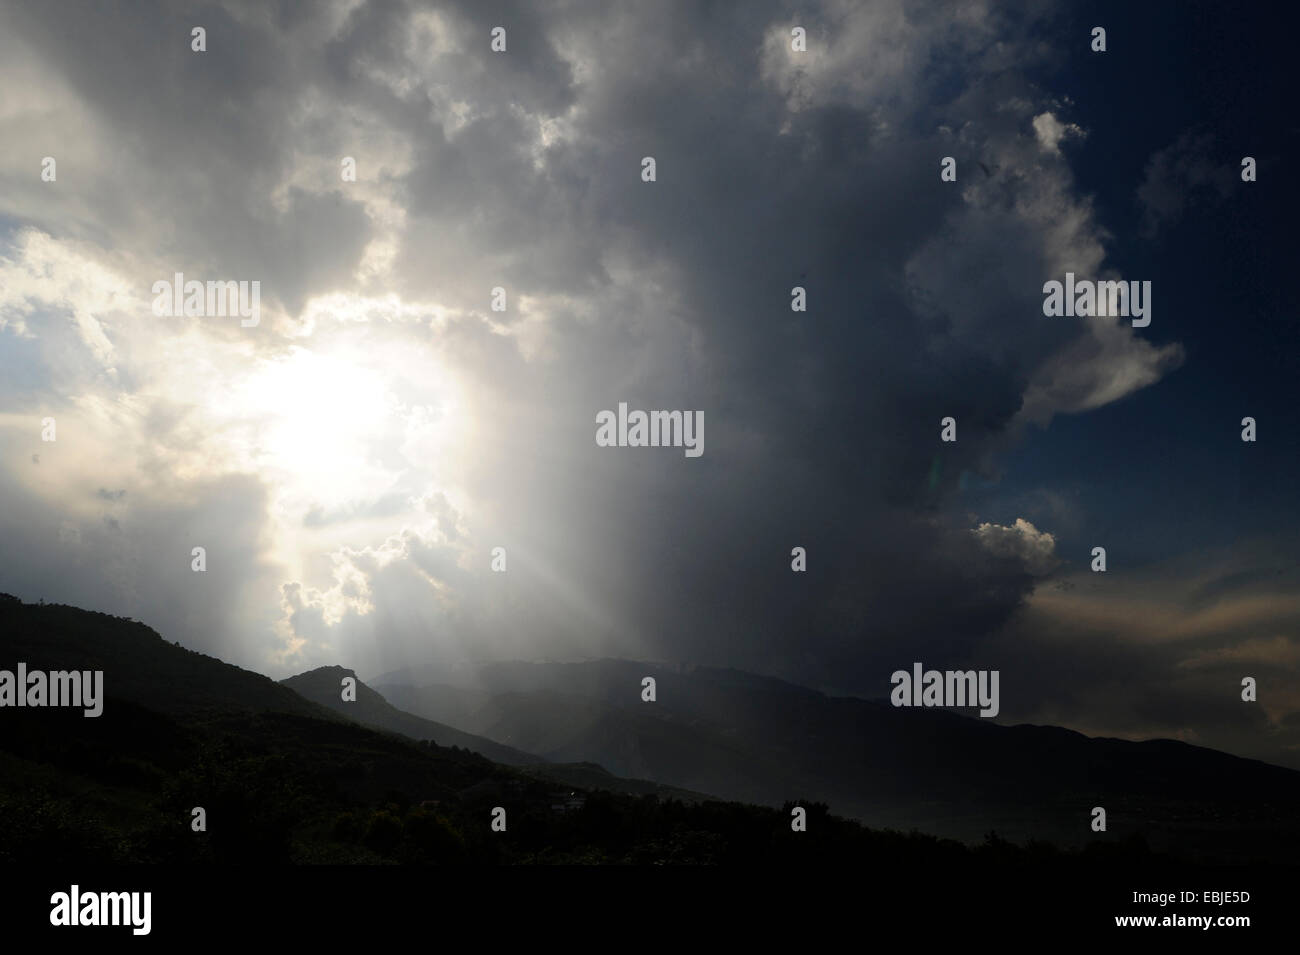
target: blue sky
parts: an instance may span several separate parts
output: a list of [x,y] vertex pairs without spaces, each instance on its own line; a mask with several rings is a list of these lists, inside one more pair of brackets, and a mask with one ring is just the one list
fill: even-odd
[[[1161,5],[1102,5],[1086,18],[1109,26],[1109,51],[1102,57],[1083,47],[1042,80],[1067,89],[1075,105],[1070,115],[1089,135],[1068,147],[1079,187],[1094,198],[1099,221],[1111,232],[1107,259],[1155,282],[1158,316],[1142,335],[1158,342],[1178,341],[1187,353],[1185,362],[1159,384],[1085,415],[1056,420],[1047,431],[1035,432],[1004,461],[1009,481],[988,495],[989,506],[1021,487],[1048,486],[1073,493],[1090,514],[1086,532],[1061,538],[1061,548],[1087,554],[1092,540],[1116,541],[1127,560],[1146,563],[1199,547],[1222,546],[1296,526],[1297,436],[1288,422],[1296,398],[1297,335],[1288,317],[1296,312],[1295,290],[1285,279],[1294,244],[1289,216],[1294,190],[1284,166],[1298,129],[1287,121],[1286,86],[1275,81],[1286,52],[1265,8],[1194,5],[1175,18]],[[1231,188],[1226,196],[1212,184],[1181,181],[1186,207],[1152,236],[1144,232],[1145,207],[1137,195],[1156,154],[1180,145]],[[1232,172],[1246,154],[1260,162],[1260,182],[1242,183]],[[1247,414],[1258,419],[1262,440],[1250,447],[1239,441],[1240,419]]]

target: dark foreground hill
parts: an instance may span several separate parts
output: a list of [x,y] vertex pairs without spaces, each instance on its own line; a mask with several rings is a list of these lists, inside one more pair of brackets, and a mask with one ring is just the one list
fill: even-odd
[[[832,697],[771,678],[707,667],[676,668],[617,660],[580,663],[499,663],[452,671],[388,674],[373,681],[392,704],[558,761],[595,761],[616,774],[641,777],[748,802],[778,806],[793,793],[812,793],[834,810],[873,825],[926,831],[975,842],[991,829],[1019,840],[1034,839],[1081,846],[1098,838],[1091,828],[1093,806],[1106,809],[1109,836],[1139,835],[1156,847],[1219,858],[1295,860],[1300,857],[1300,772],[1171,740],[1131,741],[1087,737],[1058,727],[1008,726],[936,709],[907,709],[855,698]],[[641,679],[649,675],[657,680],[656,702],[641,701]],[[420,685],[422,681],[455,680],[455,685]]]

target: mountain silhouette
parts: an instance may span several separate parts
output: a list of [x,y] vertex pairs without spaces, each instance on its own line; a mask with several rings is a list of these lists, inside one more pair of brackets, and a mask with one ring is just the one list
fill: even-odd
[[[554,760],[597,762],[611,771],[760,804],[778,805],[792,792],[813,792],[835,810],[871,825],[919,829],[952,838],[976,841],[991,829],[1010,837],[1082,845],[1092,839],[1091,810],[1099,806],[1107,810],[1108,834],[1139,834],[1157,846],[1229,856],[1286,858],[1300,848],[1300,772],[1172,740],[1131,741],[1091,737],[1055,726],[1005,725],[938,709],[895,708],[887,703],[827,695],[772,678],[710,667],[670,667],[616,659],[579,663],[493,663],[466,670],[393,673],[373,681],[393,704],[416,714],[435,713],[451,724]],[[643,676],[656,678],[657,701],[643,702],[639,693]],[[440,676],[455,678],[457,686],[417,684]]]
[[[446,700],[487,702],[469,716],[501,733],[502,746],[565,762],[506,767],[468,749],[422,735],[434,725],[362,690],[366,719],[393,721],[421,738],[371,728],[300,695],[290,684],[333,692],[346,670],[330,667],[281,683],[168,642],[142,623],[64,606],[30,605],[0,594],[0,670],[101,670],[104,710],[92,719],[77,707],[0,706],[0,863],[13,865],[379,863],[441,864],[588,863],[861,866],[866,859],[892,873],[973,866],[981,874],[1043,866],[1055,872],[1114,872],[1161,859],[1193,864],[1269,860],[1295,863],[1296,776],[1292,771],[1175,743],[1128,744],[1049,728],[996,726],[943,713],[898,710],[865,701],[839,699],[736,671],[655,667],[623,661],[562,665],[503,664],[458,673],[478,682]],[[1004,820],[1086,827],[1088,810],[1104,798],[1113,823],[1078,849],[1037,843],[1018,846],[995,834]],[[969,845],[919,832],[881,832],[839,814],[875,812],[878,807],[909,817],[985,824],[984,843]],[[640,678],[648,673],[658,678],[658,701],[640,702]],[[499,810],[509,814],[508,832],[489,828]],[[575,758],[588,749],[606,758]]]
[[[0,671],[100,670],[103,675],[103,713],[86,719],[82,708],[0,707],[0,864],[67,865],[132,862],[270,864],[298,863],[717,862],[758,851],[765,843],[742,834],[785,826],[782,816],[768,810],[715,803],[702,817],[704,796],[645,781],[621,779],[592,764],[546,766],[535,759],[527,772],[494,762],[457,744],[443,745],[368,727],[305,698],[289,686],[169,642],[140,622],[60,605],[32,605],[0,593]],[[362,692],[372,714],[401,721],[401,727],[422,734],[436,724],[392,710],[380,697]],[[823,825],[843,840],[884,838],[827,815]],[[494,838],[487,821],[498,805],[509,809],[512,839]],[[346,670],[329,668],[299,683],[339,679]],[[735,831],[727,838],[694,832],[720,824]],[[206,813],[207,830],[190,828],[196,808]],[[905,841],[887,840],[906,859],[911,850]]]
[[363,725],[397,733],[416,740],[431,740],[441,746],[457,746],[480,754],[496,762],[514,767],[547,762],[547,760],[479,736],[464,732],[442,723],[404,712],[391,705],[384,697],[358,679],[356,679],[356,700],[345,702],[342,698],[342,680],[346,677],[356,678],[354,671],[338,666],[320,667],[286,679],[280,682],[304,698],[334,711]]

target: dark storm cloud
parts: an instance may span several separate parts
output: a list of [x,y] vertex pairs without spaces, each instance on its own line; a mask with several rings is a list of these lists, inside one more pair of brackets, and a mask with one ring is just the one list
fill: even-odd
[[[306,300],[334,289],[441,305],[446,317],[375,326],[364,340],[329,322],[299,343],[429,342],[469,385],[475,434],[464,512],[407,473],[341,505],[306,504],[300,527],[358,532],[329,555],[329,580],[319,580],[319,553],[298,577],[265,569],[265,475],[215,488],[178,482],[205,522],[230,509],[229,528],[205,523],[193,531],[243,555],[224,607],[192,595],[188,566],[139,565],[175,587],[130,591],[160,619],[207,648],[245,632],[276,644],[264,617],[284,611],[296,665],[343,662],[365,673],[394,668],[433,651],[534,656],[623,654],[743,666],[877,697],[899,665],[989,665],[993,637],[1037,584],[1042,552],[982,542],[960,493],[972,474],[993,478],[1025,424],[1100,406],[1155,381],[1179,360],[1176,345],[1158,350],[1123,327],[1043,319],[1041,283],[1066,271],[1119,270],[1061,152],[1041,147],[1033,120],[1057,106],[1023,72],[1050,52],[1048,6],[896,4],[802,8],[786,4],[377,4],[87,7],[74,21],[46,5],[7,14],[7,22],[95,120],[83,138],[103,148],[51,207],[27,199],[20,217],[51,234],[101,245],[106,260],[166,276],[173,267],[258,279],[294,319]],[[631,408],[703,410],[705,453],[596,447],[595,414],[625,401]],[[166,451],[202,443],[181,403],[144,402],[140,471],[156,477],[174,460]],[[131,486],[117,518],[137,549],[176,542]],[[77,380],[108,376],[49,309],[30,318],[88,363]],[[75,569],[87,605],[121,607],[97,589],[98,563]],[[391,243],[392,270],[356,277],[369,245]],[[120,361],[119,387],[155,364],[144,344],[139,361]],[[287,347],[268,333],[249,340],[249,361]],[[434,529],[413,530],[399,509],[417,499]],[[499,544],[511,553],[508,575],[490,574],[487,552]],[[806,27],[810,51],[799,60],[788,50],[790,26]],[[341,156],[358,157],[356,190],[338,182]],[[189,28],[208,26],[208,54],[189,52]],[[489,29],[507,28],[508,53],[489,52]],[[940,182],[940,157],[958,159],[959,182]],[[957,444],[940,443],[940,418],[957,418]],[[793,546],[808,548],[808,573],[790,571]],[[790,312],[794,285],[808,289],[808,312]],[[488,310],[493,286],[507,289],[507,312]],[[657,182],[640,181],[642,156],[657,159]]]
[[[1001,622],[1033,582],[1017,562],[994,562],[969,537],[969,528],[935,520],[964,472],[987,470],[990,452],[1003,445],[1032,373],[1082,329],[1044,327],[1040,283],[1060,255],[1045,224],[1015,208],[1029,190],[989,183],[963,214],[960,187],[945,190],[937,175],[940,155],[997,156],[1011,175],[1061,178],[1055,160],[1041,168],[1026,108],[996,110],[1029,90],[1012,79],[935,102],[938,78],[898,75],[863,94],[792,106],[780,83],[763,83],[767,34],[791,21],[779,7],[706,15],[583,8],[546,25],[552,34],[601,38],[576,47],[587,83],[536,170],[526,121],[468,89],[477,116],[449,148],[435,136],[411,173],[406,272],[441,290],[448,275],[471,269],[481,303],[498,282],[517,295],[566,292],[587,302],[596,322],[551,320],[549,343],[559,360],[523,371],[501,356],[479,366],[484,381],[509,383],[502,400],[545,407],[549,413],[516,418],[519,439],[481,477],[498,498],[523,502],[501,528],[531,540],[553,538],[536,516],[581,542],[546,548],[563,573],[618,608],[648,655],[731,660],[867,689],[902,652],[971,656],[971,642]],[[709,450],[697,464],[590,447],[593,412],[622,400],[632,407],[703,408]],[[951,43],[975,65],[1008,24],[949,25],[939,9],[915,13],[923,53]],[[1042,213],[1072,212],[1066,178],[1059,193],[1042,195]],[[810,548],[812,573],[797,577],[788,567],[792,545]],[[839,26],[831,17],[803,16],[810,35],[833,39]],[[950,413],[959,419],[960,442],[940,445],[939,420]],[[448,251],[447,230],[463,245],[464,211],[474,209],[471,246]],[[790,288],[808,288],[809,313],[790,313]],[[639,182],[640,158],[658,160],[658,182]],[[629,296],[612,275],[625,270],[643,293]],[[964,143],[944,140],[943,123],[962,126]],[[624,68],[630,62],[654,62],[655,70]]]

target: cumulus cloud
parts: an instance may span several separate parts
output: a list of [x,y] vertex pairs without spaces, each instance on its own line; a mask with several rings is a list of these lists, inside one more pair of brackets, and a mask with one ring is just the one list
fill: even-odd
[[1059,564],[1055,551],[1055,539],[1051,533],[1040,531],[1031,523],[1018,517],[1013,526],[1007,526],[990,523],[982,523],[972,532],[983,547],[995,556],[1015,558],[1023,563],[1028,573],[1038,576],[1047,574]]
[[1032,124],[1039,146],[1045,152],[1056,155],[1060,153],[1060,143],[1069,138],[1081,138],[1086,134],[1077,124],[1061,122],[1052,112],[1048,111],[1034,116]]

